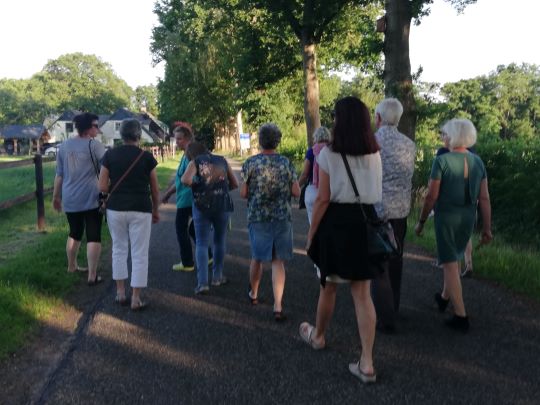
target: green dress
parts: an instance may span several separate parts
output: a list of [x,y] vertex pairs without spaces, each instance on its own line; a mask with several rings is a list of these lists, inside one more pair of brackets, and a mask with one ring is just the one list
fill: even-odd
[[[465,248],[473,230],[476,214],[476,210],[481,181],[486,178],[486,171],[483,162],[477,155],[470,153],[451,152],[437,157],[433,163],[430,179],[441,181],[439,195],[434,208],[435,214],[435,230],[439,263],[445,263],[454,262],[462,259]],[[464,178],[464,162],[466,158],[469,172],[468,178]]]

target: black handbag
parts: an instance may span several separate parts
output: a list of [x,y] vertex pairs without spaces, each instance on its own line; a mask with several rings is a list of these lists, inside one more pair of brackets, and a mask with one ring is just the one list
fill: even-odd
[[376,263],[384,262],[391,258],[399,255],[399,250],[392,226],[389,222],[379,219],[374,209],[372,215],[367,216],[362,204],[360,202],[360,197],[348,162],[344,153],[341,153],[342,157],[355,194],[360,206],[363,217],[366,224],[367,238],[367,250],[369,259]]
[[305,209],[306,207],[305,202],[305,198],[306,190],[308,186],[308,185],[307,181],[301,188],[301,191],[299,199],[299,209]]

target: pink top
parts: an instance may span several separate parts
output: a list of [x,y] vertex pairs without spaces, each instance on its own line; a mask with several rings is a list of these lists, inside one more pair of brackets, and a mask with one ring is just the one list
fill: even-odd
[[317,188],[318,188],[319,180],[319,176],[318,174],[319,170],[319,166],[317,160],[318,155],[320,154],[321,150],[327,146],[327,143],[323,142],[319,142],[321,143],[314,144],[312,148],[314,156],[313,173],[312,180],[313,178],[312,184]]

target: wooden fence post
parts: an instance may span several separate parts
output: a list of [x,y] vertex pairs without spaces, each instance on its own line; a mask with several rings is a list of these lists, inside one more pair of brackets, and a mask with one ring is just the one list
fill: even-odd
[[45,228],[45,219],[44,196],[43,171],[42,157],[39,153],[34,156],[35,171],[36,189],[37,215],[37,226],[39,231],[43,231]]

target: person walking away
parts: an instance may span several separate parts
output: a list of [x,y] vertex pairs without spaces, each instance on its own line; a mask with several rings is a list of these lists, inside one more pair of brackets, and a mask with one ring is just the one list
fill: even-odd
[[157,162],[151,153],[140,149],[139,144],[142,132],[141,123],[136,119],[124,119],[120,127],[120,134],[124,144],[107,151],[103,158],[99,181],[100,191],[106,195],[110,192],[106,201],[108,223],[112,241],[112,268],[113,278],[116,282],[116,295],[115,302],[121,305],[127,305],[128,301],[126,297],[125,282],[128,278],[128,251],[130,247],[131,259],[131,285],[132,289],[131,302],[131,310],[138,311],[146,308],[147,303],[141,299],[141,290],[147,287],[148,279],[148,260],[151,229],[151,224],[159,222],[159,189],[156,170]]
[[285,157],[276,152],[282,136],[280,129],[274,123],[267,123],[260,127],[258,133],[259,145],[262,151],[258,154],[247,159],[242,166],[241,175],[243,182],[240,192],[241,197],[247,199],[247,211],[248,227],[251,249],[250,280],[248,293],[251,304],[256,305],[258,301],[258,293],[263,271],[263,262],[271,260],[273,294],[274,298],[273,313],[275,321],[280,322],[286,319],[282,305],[286,276],[284,262],[293,258],[293,234],[291,216],[291,197],[299,197],[300,190],[293,164]]
[[187,149],[188,156],[191,160],[181,180],[183,184],[192,188],[193,196],[193,203],[192,207],[196,238],[197,287],[194,294],[205,294],[209,292],[208,277],[209,247],[212,228],[214,232],[214,253],[212,273],[212,286],[220,286],[226,284],[228,280],[223,274],[226,245],[226,233],[230,214],[233,210],[233,203],[228,191],[238,188],[238,183],[230,166],[223,157],[209,153],[204,145],[194,142]]
[[403,111],[401,103],[396,98],[387,98],[378,104],[375,110],[375,122],[377,129],[375,137],[379,145],[382,164],[382,202],[374,204],[379,218],[388,220],[392,226],[398,247],[398,255],[390,259],[385,265],[385,271],[381,273],[372,281],[372,294],[377,316],[377,326],[382,331],[391,333],[395,331],[395,319],[399,310],[402,280],[404,243],[407,230],[407,217],[410,213],[411,203],[412,178],[414,170],[416,147],[413,141],[398,131],[397,127]]
[[[373,362],[373,349],[375,338],[376,315],[370,292],[371,281],[378,273],[378,266],[374,265],[368,256],[367,245],[367,229],[363,212],[374,214],[373,204],[382,200],[382,170],[379,149],[371,128],[370,114],[365,104],[355,97],[346,97],[336,101],[331,143],[322,150],[317,160],[319,165],[319,191],[314,205],[311,225],[308,233],[306,248],[310,257],[320,270],[320,291],[317,309],[315,327],[307,322],[301,323],[299,329],[300,336],[312,348],[316,350],[325,348],[325,335],[333,315],[338,283],[349,283],[354,303],[358,330],[361,342],[361,353],[359,361],[349,364],[349,371],[364,383],[372,383],[376,381],[376,373]],[[358,191],[358,195],[354,192],[353,181]],[[361,203],[365,208],[364,212]]]
[[[57,155],[53,195],[53,208],[59,212],[64,211],[69,224],[69,234],[66,245],[66,251],[68,263],[68,272],[84,271],[88,270],[88,286],[94,286],[104,280],[97,273],[101,249],[101,233],[102,217],[98,210],[98,204],[99,194],[98,185],[99,163],[105,152],[104,146],[94,138],[99,134],[98,116],[91,113],[84,113],[75,116],[73,121],[78,133],[74,138],[68,139],[61,143]],[[86,230],[87,254],[88,268],[80,268],[77,263],[77,258],[83,234]]]
[[305,203],[309,224],[311,221],[313,206],[318,190],[318,165],[316,159],[322,149],[327,145],[330,140],[330,131],[325,127],[320,127],[313,133],[313,147],[310,147],[306,153],[303,170],[299,180],[299,184],[302,188],[307,182],[308,184],[305,193]]
[[480,207],[483,227],[480,244],[486,244],[492,241],[491,222],[491,211],[486,170],[481,158],[467,150],[476,143],[476,130],[472,122],[466,119],[452,119],[442,127],[443,135],[448,138],[450,152],[436,157],[433,163],[428,189],[415,231],[420,236],[429,214],[433,208],[438,261],[443,266],[444,280],[442,292],[435,294],[435,300],[440,312],[444,312],[451,301],[454,311],[453,317],[445,321],[445,325],[457,331],[468,332],[469,322],[464,303],[458,263],[461,259],[474,227],[477,203]]

